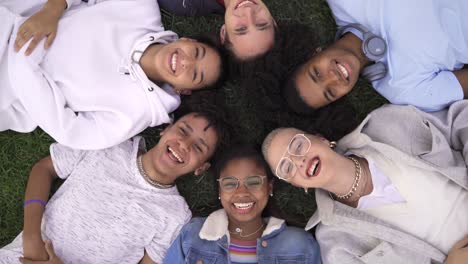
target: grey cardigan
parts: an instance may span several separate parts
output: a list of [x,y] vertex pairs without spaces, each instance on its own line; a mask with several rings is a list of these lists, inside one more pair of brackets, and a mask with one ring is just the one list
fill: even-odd
[[[449,109],[430,114],[421,111],[411,106],[386,105],[374,111],[352,132],[339,141],[337,151],[343,153],[350,149],[365,148],[374,149],[392,160],[406,163],[422,168],[433,168],[468,191],[468,100],[462,100],[451,105]],[[318,224],[316,234],[321,250],[323,263],[422,263],[440,263],[445,260],[446,255],[431,245],[383,221],[366,213],[333,200],[325,190],[316,190],[317,211],[310,219],[306,227],[307,231]]]

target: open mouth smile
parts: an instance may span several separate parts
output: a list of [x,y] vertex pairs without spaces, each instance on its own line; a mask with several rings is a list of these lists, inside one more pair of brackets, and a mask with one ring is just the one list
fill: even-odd
[[237,212],[241,214],[246,214],[251,212],[255,203],[256,202],[245,202],[243,203],[233,203],[233,205]]
[[169,66],[173,74],[175,74],[177,69],[178,55],[179,57],[178,51],[175,51],[170,57],[169,62]]
[[308,169],[307,169],[306,173],[308,177],[313,177],[317,176],[320,172],[321,168],[321,162],[319,158],[317,157],[315,158],[313,158],[309,163]]
[[342,78],[349,82],[349,75],[350,77],[349,69],[348,65],[337,62],[336,63],[337,67],[340,74]]
[[169,155],[170,159],[178,163],[183,164],[185,162],[182,158],[180,154],[178,153],[173,149],[169,146],[167,147],[167,151]]
[[234,9],[236,9],[250,4],[251,5],[255,5],[257,4],[253,1],[249,0],[245,0],[243,1],[242,1],[236,5]]

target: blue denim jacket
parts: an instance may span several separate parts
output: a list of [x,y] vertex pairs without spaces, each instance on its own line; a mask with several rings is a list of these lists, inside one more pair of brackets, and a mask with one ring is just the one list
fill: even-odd
[[[206,218],[195,218],[183,227],[181,232],[168,250],[164,263],[172,264],[183,263],[197,263],[210,264],[231,263],[229,256],[229,243],[228,220],[224,208],[212,213]],[[312,264],[321,263],[319,245],[310,233],[306,232],[302,229],[286,226],[284,220],[272,217],[270,217],[261,238],[257,239],[257,255],[259,264],[272,263],[279,263],[283,264],[292,263],[298,264],[305,263]]]

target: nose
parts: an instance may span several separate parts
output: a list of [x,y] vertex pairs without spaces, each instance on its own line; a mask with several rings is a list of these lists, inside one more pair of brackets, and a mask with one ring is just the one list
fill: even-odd
[[182,151],[187,152],[189,151],[190,146],[191,142],[187,139],[183,139],[179,141],[179,146]]
[[181,64],[184,69],[189,69],[193,68],[193,67],[195,63],[195,59],[189,56],[185,56],[181,61]]
[[248,193],[248,190],[245,185],[243,181],[239,181],[239,185],[235,192],[237,194],[241,194]]

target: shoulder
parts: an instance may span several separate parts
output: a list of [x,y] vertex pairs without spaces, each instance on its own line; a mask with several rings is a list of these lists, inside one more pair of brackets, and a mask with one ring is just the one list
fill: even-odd
[[277,236],[277,240],[281,241],[282,244],[287,245],[296,245],[298,251],[311,249],[318,250],[318,244],[312,234],[308,232],[301,228],[293,227],[285,225],[285,227]]
[[193,237],[198,237],[198,233],[199,233],[206,219],[206,217],[194,217],[196,218],[192,218],[189,222],[184,225],[182,229],[180,234],[183,236],[187,235]]

